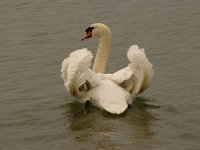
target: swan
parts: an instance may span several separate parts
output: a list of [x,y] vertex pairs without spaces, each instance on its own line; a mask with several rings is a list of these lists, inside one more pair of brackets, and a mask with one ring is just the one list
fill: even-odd
[[77,98],[78,102],[85,103],[85,108],[91,103],[95,106],[101,109],[109,112],[113,114],[120,114],[124,112],[138,94],[144,92],[149,86],[151,80],[154,73],[152,68],[152,64],[147,60],[144,49],[140,49],[137,45],[132,45],[127,52],[127,56],[130,62],[126,67],[112,74],[105,74],[105,70],[111,43],[111,31],[107,25],[100,23],[91,24],[85,31],[87,33],[82,37],[82,41],[89,38],[94,37],[99,38],[99,43],[98,45],[96,57],[93,65],[93,69],[90,69],[91,61],[93,57],[92,53],[86,48],[80,49],[70,53],[69,57],[63,60],[61,70],[61,76],[64,81],[64,85],[69,94]]

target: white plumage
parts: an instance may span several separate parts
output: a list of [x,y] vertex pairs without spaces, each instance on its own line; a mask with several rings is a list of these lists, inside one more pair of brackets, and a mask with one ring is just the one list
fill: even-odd
[[[105,34],[108,32],[111,33],[108,27],[100,23],[90,25],[93,27],[91,34],[92,36],[96,36],[100,38],[100,43],[97,51],[96,61],[95,60],[96,65],[94,71],[89,68],[91,64],[92,56],[91,52],[86,49],[82,49],[72,52],[68,58],[64,59],[61,70],[64,84],[68,92],[75,97],[79,98],[79,101],[83,103],[88,100],[95,106],[99,108],[107,111],[114,114],[119,114],[125,111],[129,104],[131,104],[134,98],[140,93],[147,89],[153,75],[152,64],[147,60],[144,49],[141,49],[136,45],[131,46],[127,52],[127,56],[130,62],[128,66],[112,74],[105,74],[102,72],[102,68],[105,68],[104,64],[106,64],[108,51],[110,43],[108,42],[109,34]],[[100,68],[98,72],[98,67]]]

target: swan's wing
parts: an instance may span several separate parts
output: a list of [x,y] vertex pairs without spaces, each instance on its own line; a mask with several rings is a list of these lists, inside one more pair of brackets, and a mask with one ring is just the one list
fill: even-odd
[[89,69],[89,67],[91,63],[92,56],[91,52],[86,49],[79,49],[81,50],[77,50],[71,53],[69,57],[65,59],[64,60],[62,64],[61,73],[62,73],[61,77],[63,78],[65,87],[66,87],[69,93],[75,97],[80,98],[86,98],[88,90],[92,87],[94,87],[98,84],[98,80],[94,72]]
[[128,92],[134,97],[135,96],[139,93],[144,91],[148,86],[151,79],[153,75],[152,64],[148,61],[144,51],[144,49],[139,49],[139,47],[135,45],[134,45],[130,47],[127,53],[127,56],[131,63],[128,66],[128,67],[122,69],[112,74],[99,74],[99,75],[102,79],[106,79],[106,78],[110,79],[120,86]]
[[[152,68],[153,66],[147,58],[145,53],[144,49],[140,49],[137,45],[134,45],[130,47],[127,53],[127,56],[131,63],[128,65],[133,71],[133,72],[137,77],[141,87],[140,86],[139,93],[140,93],[144,91],[149,87],[150,83],[154,74],[154,72]],[[139,72],[134,72],[136,68],[137,71],[139,68]]]

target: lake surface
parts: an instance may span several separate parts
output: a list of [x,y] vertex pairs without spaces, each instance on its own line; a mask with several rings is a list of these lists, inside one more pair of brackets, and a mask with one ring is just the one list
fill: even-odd
[[[200,0],[136,0],[118,1],[110,0],[105,2],[97,0],[61,0],[57,1],[49,0],[0,0],[0,95],[0,150],[43,150],[114,149],[147,150],[200,150],[200,35]],[[147,91],[136,98],[131,109],[119,116],[111,115],[91,106],[88,114],[84,114],[84,107],[67,94],[60,76],[61,61],[68,56],[70,52],[76,49],[87,47],[95,54],[98,41],[93,39],[82,42],[80,40],[86,28],[93,22],[101,22],[107,24],[112,30],[113,41],[106,72],[114,72],[128,65],[126,53],[130,46],[136,44],[144,48],[149,59],[153,63],[155,74],[151,86]]]

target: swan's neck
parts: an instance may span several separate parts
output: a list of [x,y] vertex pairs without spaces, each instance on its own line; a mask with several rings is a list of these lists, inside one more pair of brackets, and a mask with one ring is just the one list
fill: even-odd
[[106,33],[101,37],[100,38],[99,43],[96,56],[95,61],[93,67],[93,71],[97,73],[105,73],[106,66],[109,52],[110,45],[111,43],[111,33],[110,31]]

